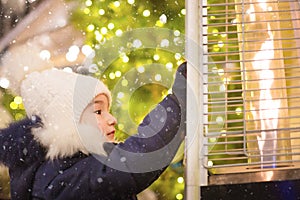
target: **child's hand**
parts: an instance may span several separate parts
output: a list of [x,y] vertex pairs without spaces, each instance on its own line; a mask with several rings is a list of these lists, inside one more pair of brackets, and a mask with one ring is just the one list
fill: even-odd
[[179,66],[177,70],[175,80],[172,89],[174,95],[175,95],[179,102],[182,109],[185,109],[186,105],[186,98],[187,82],[186,77],[187,79],[187,74],[186,61]]
[[179,73],[179,75],[183,75],[186,79],[187,77],[187,73],[186,62],[182,63],[179,67],[178,66],[177,73]]

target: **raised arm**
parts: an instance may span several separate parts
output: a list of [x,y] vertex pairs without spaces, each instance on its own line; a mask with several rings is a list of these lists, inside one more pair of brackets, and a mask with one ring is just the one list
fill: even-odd
[[[105,177],[113,183],[114,187],[115,193],[119,194],[123,191],[128,191],[123,195],[130,194],[137,194],[146,188],[156,180],[171,162],[184,138],[185,132],[185,122],[182,122],[181,110],[178,104],[178,102],[173,95],[169,95],[150,113],[146,117],[139,127],[139,131],[138,134],[129,138],[123,143],[116,146],[112,151],[107,160],[106,164],[108,167],[105,172]],[[124,177],[123,180],[119,178]]]
[[30,119],[28,117],[17,122],[12,123],[6,128],[0,130],[0,162],[10,168],[22,164],[31,163],[32,161],[43,157],[44,150],[33,138],[31,131],[32,128],[41,126],[40,119],[35,116]]
[[[186,62],[179,67],[172,90],[173,90],[173,94],[169,95],[164,99],[147,115],[139,126],[137,134],[128,138],[125,142],[115,146],[110,153],[108,158],[105,162],[107,167],[105,171],[102,170],[104,179],[114,185],[112,188],[112,194],[118,194],[125,198],[126,195],[137,194],[146,188],[157,179],[170,163],[174,157],[185,135],[186,125]],[[101,158],[97,158],[102,162]],[[96,183],[96,178],[93,182]]]
[[[117,145],[114,149],[117,153],[123,155],[124,159],[132,159],[133,163],[128,161],[125,167],[129,167],[131,171],[136,173],[150,171],[164,167],[170,163],[185,135],[186,123],[186,62],[178,68],[175,80],[172,89],[173,93],[164,98],[144,119],[142,123],[139,125],[137,134],[128,138],[124,143]],[[113,157],[114,152],[113,150],[109,157]],[[149,163],[147,167],[143,167],[145,163]]]

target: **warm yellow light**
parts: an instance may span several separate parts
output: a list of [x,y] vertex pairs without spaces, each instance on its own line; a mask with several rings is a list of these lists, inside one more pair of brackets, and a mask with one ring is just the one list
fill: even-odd
[[121,77],[122,73],[120,71],[116,71],[115,74],[116,77]]
[[114,29],[115,25],[113,23],[109,23],[107,27],[109,27],[107,28],[111,30]]
[[181,58],[181,54],[179,53],[175,53],[175,55],[174,56],[176,60],[182,59]]
[[231,20],[232,25],[233,24],[236,24],[237,23],[237,19],[235,19]]
[[99,9],[98,13],[101,15],[104,15],[105,14],[105,10],[103,9]]
[[218,74],[219,76],[223,76],[224,74],[224,69],[218,69]]
[[96,39],[97,41],[101,41],[103,39],[103,35],[101,33],[100,34],[98,30],[96,33],[95,31]]
[[115,35],[120,37],[123,33],[123,31],[121,29],[117,29],[119,30],[116,30],[115,34],[117,34]]
[[182,184],[184,182],[184,178],[182,177],[178,177],[177,180],[178,183]]
[[164,24],[159,20],[157,20],[155,25],[159,27],[162,27]]
[[181,65],[184,61],[185,60],[181,60],[181,59],[177,61],[176,64],[177,66]]
[[215,65],[213,68],[212,66],[212,73],[217,74],[218,73],[218,69]]
[[182,15],[186,15],[186,9],[182,9],[181,12]]
[[129,57],[128,56],[124,56],[123,55],[122,60],[124,63],[128,63],[129,61]]
[[181,200],[183,199],[183,195],[180,193],[179,193],[176,195],[176,199]]
[[161,81],[162,77],[160,74],[156,74],[154,78],[155,78],[156,81]]
[[10,108],[14,110],[18,108],[18,103],[17,105],[14,101],[10,103]]
[[216,119],[217,124],[219,124],[219,125],[224,123],[224,120],[222,116],[218,116]]
[[218,41],[218,47],[222,48],[223,46],[224,48],[224,42],[222,41]]
[[92,5],[92,1],[91,0],[87,0],[85,3],[85,5],[89,7],[90,6]]
[[128,85],[128,81],[125,79],[123,79],[121,83],[122,86],[126,87]]
[[173,66],[173,63],[169,62],[167,63],[166,64],[166,68],[170,70],[172,70]]
[[83,10],[84,14],[89,14],[90,13],[90,9],[88,8],[86,8]]
[[226,137],[226,130],[221,130],[221,134],[222,132],[221,136]]
[[219,32],[218,29],[216,29],[216,28],[212,30],[213,36],[217,36]]
[[153,59],[157,61],[158,60],[160,59],[160,56],[157,54],[156,53],[153,57]]
[[217,45],[213,45],[213,51],[216,52],[220,51],[220,47]]
[[120,6],[120,2],[118,1],[116,1],[113,3],[115,7],[119,7]]
[[17,114],[14,116],[16,120],[19,120],[23,118],[24,117],[23,114],[19,113],[15,113]]
[[132,5],[133,4],[135,3],[135,0],[127,0],[128,3]]
[[87,26],[87,31],[92,32],[95,28],[96,27],[92,24],[91,24]]
[[19,105],[20,104],[22,104],[22,97],[18,96],[17,95],[14,99],[14,102]]
[[20,104],[19,103],[18,108],[24,110],[25,109],[24,104]]
[[100,31],[103,35],[107,34],[108,31],[106,27],[102,27]]
[[151,13],[150,12],[149,10],[144,10],[143,13],[144,18],[145,17],[149,17]]
[[237,107],[235,111],[237,115],[241,115],[242,113],[242,109],[243,108],[239,107],[238,108]]
[[139,66],[137,69],[138,72],[141,73],[145,72],[145,68],[143,66]]
[[175,30],[174,32],[174,36],[179,37],[181,33],[180,32],[179,30]]
[[109,75],[109,78],[113,80],[114,78],[115,80],[115,75],[112,71]]

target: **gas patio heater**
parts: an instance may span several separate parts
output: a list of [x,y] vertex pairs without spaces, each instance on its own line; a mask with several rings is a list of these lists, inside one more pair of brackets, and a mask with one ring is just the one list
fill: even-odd
[[[200,197],[209,199],[213,197],[226,198],[230,199],[230,192],[224,195],[219,192],[221,187],[225,194],[231,188],[236,192],[240,189],[241,193],[255,188],[260,191],[252,191],[251,195],[262,195],[265,189],[259,190],[256,185],[272,187],[276,184],[282,184],[289,180],[293,181],[293,186],[298,187],[297,180],[300,180],[300,15],[300,1],[290,0],[279,1],[269,0],[193,0],[186,3],[187,12],[186,23],[187,43],[186,47],[187,57],[190,62],[190,67],[200,73],[195,77],[189,71],[190,81],[197,83],[195,89],[187,95],[196,94],[200,112],[195,114],[191,110],[193,105],[188,105],[188,132],[186,183],[187,198]],[[194,129],[189,121],[193,118],[199,119],[197,136],[192,133]],[[191,97],[188,96],[188,103],[192,102]],[[194,49],[193,42],[198,43]]]

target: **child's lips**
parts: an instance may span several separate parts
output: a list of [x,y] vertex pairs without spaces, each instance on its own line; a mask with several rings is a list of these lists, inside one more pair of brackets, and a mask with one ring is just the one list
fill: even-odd
[[111,142],[113,142],[115,138],[115,130],[112,131],[107,134],[106,135],[107,139]]
[[107,134],[107,136],[114,135],[115,134],[115,130],[112,131]]

